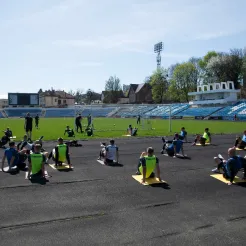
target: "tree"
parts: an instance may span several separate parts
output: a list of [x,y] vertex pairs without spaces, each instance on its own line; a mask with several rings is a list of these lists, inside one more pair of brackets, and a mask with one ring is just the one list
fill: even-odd
[[217,57],[219,54],[217,52],[213,51],[209,51],[201,60],[200,58],[199,64],[200,70],[201,68],[200,75],[200,84],[204,84],[213,83],[213,79],[211,75],[207,69],[207,65],[210,60],[214,57]]
[[120,79],[118,77],[114,76],[115,77],[111,76],[110,77],[106,82],[105,85],[105,95],[104,102],[107,103],[117,103],[117,102],[120,97],[122,93],[122,88],[120,83]]
[[214,57],[218,56],[218,53],[214,51],[209,51],[199,62],[199,64],[200,68],[205,70],[208,63],[211,58]]
[[173,77],[170,82],[169,93],[172,99],[173,100],[179,102],[188,102],[189,98],[188,93],[196,90],[197,84],[197,71],[195,65],[190,62],[186,62],[176,66],[176,67],[173,73]]
[[78,89],[75,91],[71,90],[67,93],[75,97],[75,103],[80,104],[82,103],[84,98],[83,89]]
[[201,85],[203,82],[203,70],[200,65],[200,63],[202,60],[201,58],[193,57],[192,56],[189,60],[189,62],[193,64],[195,66],[196,70],[196,72],[194,74],[195,78],[194,76],[194,80],[198,81],[197,82],[197,85]]
[[167,101],[168,97],[167,93],[168,91],[168,83],[167,79],[168,71],[165,69],[162,68],[155,71],[150,78],[149,82],[152,88],[152,96],[155,103],[163,103],[165,98]]
[[222,53],[215,57],[212,57],[207,64],[206,69],[208,75],[212,78],[213,78],[213,82],[218,82],[233,81],[236,89],[240,89],[240,82],[243,76],[243,50],[241,49],[234,49],[227,53]]

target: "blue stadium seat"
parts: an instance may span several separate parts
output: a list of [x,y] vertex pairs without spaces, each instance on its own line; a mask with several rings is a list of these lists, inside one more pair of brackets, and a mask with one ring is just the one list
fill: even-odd
[[189,108],[177,114],[176,116],[184,116],[182,117],[189,116],[195,116],[193,117],[200,116],[204,117],[208,116],[217,111],[222,108],[220,107],[202,107],[198,108]]
[[246,119],[246,102],[239,102],[232,106],[230,106],[224,107],[224,108],[212,114],[211,116],[218,117],[223,117],[223,119],[228,120],[233,120],[235,114],[237,115],[239,119],[244,120]]
[[[81,111],[81,115],[84,117],[88,116],[90,114],[94,117],[105,117],[116,108],[112,107],[104,107],[106,108],[100,107],[82,107],[80,111]],[[74,108],[61,108],[63,109],[55,108],[48,108],[50,109],[46,109],[46,113],[45,117],[51,118],[64,117],[75,117],[76,112]]]
[[40,108],[5,108],[4,110],[6,113],[8,117],[25,117],[27,113],[30,113],[31,116],[36,116],[38,114],[40,115],[42,111],[42,109]]
[[75,116],[75,112],[74,109],[70,108],[61,108],[63,109],[57,108],[50,108],[46,109],[46,112],[45,117],[50,118],[68,117],[73,117]]
[[155,108],[157,107],[155,106],[138,106],[134,107],[133,106],[129,107],[125,108],[127,107],[125,107],[120,110],[116,115],[116,116],[125,117],[135,117],[139,115],[144,115],[148,112],[154,109]]
[[[169,116],[170,112],[170,105],[165,105],[161,106],[158,106],[152,110],[146,113],[145,115],[151,117],[164,117]],[[188,108],[190,106],[187,104],[174,104],[172,105],[171,106],[171,114],[172,116],[177,114],[182,111]]]

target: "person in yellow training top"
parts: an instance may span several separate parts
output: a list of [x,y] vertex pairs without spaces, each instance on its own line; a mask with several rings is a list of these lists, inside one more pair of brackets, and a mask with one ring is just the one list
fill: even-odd
[[154,149],[151,147],[150,146],[147,150],[147,154],[146,152],[144,152],[141,154],[138,166],[138,170],[136,174],[139,175],[143,174],[142,183],[145,183],[146,179],[146,178],[150,178],[155,177],[154,171],[156,167],[157,174],[157,178],[161,181],[159,164],[159,160],[154,154]]
[[28,166],[28,174],[27,178],[29,179],[40,178],[45,178],[45,163],[46,157],[41,152],[41,145],[39,144],[35,144],[34,147],[34,152],[29,155],[28,158],[29,165]]
[[207,143],[211,143],[211,135],[209,131],[209,128],[205,128],[204,132],[202,136],[201,135],[197,135],[192,145],[196,145],[196,144],[198,141],[201,145],[205,145]]
[[56,166],[60,165],[61,167],[62,163],[65,163],[67,159],[67,161],[70,169],[72,166],[70,162],[69,148],[66,143],[64,145],[63,138],[59,138],[58,140],[58,145],[53,149],[54,150],[50,153],[49,160],[52,156]]

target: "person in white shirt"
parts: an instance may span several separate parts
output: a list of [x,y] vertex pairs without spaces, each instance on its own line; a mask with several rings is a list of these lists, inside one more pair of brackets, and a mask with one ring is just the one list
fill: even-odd
[[104,162],[105,165],[114,163],[116,161],[117,164],[119,160],[119,155],[118,148],[115,144],[115,142],[112,138],[112,140],[110,140],[110,146],[109,144],[106,148],[106,153],[105,157]]

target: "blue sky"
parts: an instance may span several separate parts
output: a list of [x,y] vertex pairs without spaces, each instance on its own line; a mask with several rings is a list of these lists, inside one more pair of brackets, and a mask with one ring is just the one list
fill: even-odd
[[122,1],[112,0],[9,0],[0,2],[0,94],[5,95],[9,92],[37,92],[39,88],[48,89],[52,88],[67,90],[81,88],[85,90],[90,88],[98,92],[104,89],[105,81],[112,75],[118,76],[123,84],[140,83],[156,69],[156,58],[153,52],[153,45],[160,41],[164,41],[164,50],[162,54],[162,64],[165,68],[174,63],[184,61],[193,56],[203,56],[209,50],[227,51],[231,48],[242,48],[246,46],[246,0],[240,0],[141,0],[126,0]]

